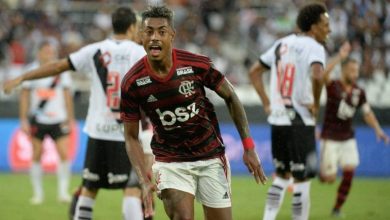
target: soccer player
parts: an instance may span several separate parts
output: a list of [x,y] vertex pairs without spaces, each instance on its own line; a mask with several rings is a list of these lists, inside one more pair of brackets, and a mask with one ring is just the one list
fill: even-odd
[[[131,165],[126,153],[123,131],[123,125],[120,119],[119,109],[120,99],[120,84],[123,77],[136,61],[145,55],[145,50],[138,44],[130,40],[135,38],[136,32],[136,16],[130,8],[120,6],[112,15],[113,36],[105,40],[85,46],[78,51],[70,54],[67,58],[44,65],[17,78],[8,82],[4,86],[4,91],[8,92],[23,81],[56,75],[66,70],[73,70],[88,73],[91,78],[91,93],[89,107],[84,130],[88,135],[87,149],[83,173],[83,187],[77,203],[74,219],[91,219],[96,196],[100,188],[115,189],[125,189],[122,210],[125,219],[143,219],[140,196],[142,191],[137,187],[128,186]],[[145,155],[138,155],[143,160]]]
[[[164,6],[153,6],[142,13],[141,38],[147,55],[134,65],[122,81],[121,117],[124,122],[126,145],[129,157],[139,177],[143,192],[147,215],[151,213],[151,192],[156,186],[166,212],[170,219],[194,219],[194,202],[195,198],[203,204],[205,219],[232,219],[231,206],[230,173],[229,165],[225,155],[225,149],[213,105],[205,95],[205,87],[212,89],[225,100],[238,131],[242,139],[245,150],[243,157],[246,165],[255,178],[257,183],[265,183],[266,180],[251,137],[244,109],[228,80],[217,70],[213,67],[209,58],[207,57],[176,49],[172,46],[175,34],[172,11]],[[139,130],[140,108],[149,117],[154,128],[154,133],[151,144],[156,161],[153,165],[153,171],[157,186],[151,183],[147,175],[144,162],[141,157],[143,153],[138,137]]]
[[[33,149],[32,158],[32,164],[30,170],[30,175],[34,194],[30,201],[31,203],[36,205],[42,203],[44,198],[42,183],[42,177],[43,173],[40,162],[43,151],[43,140],[46,135],[50,136],[55,142],[60,161],[57,167],[58,189],[58,200],[61,202],[70,202],[70,196],[68,192],[70,177],[70,164],[68,160],[67,153],[71,123],[73,123],[73,102],[70,90],[71,84],[71,79],[69,73],[65,73],[60,76],[47,78],[23,83],[23,88],[21,93],[19,102],[20,108],[20,118],[21,128],[31,139]],[[27,66],[27,69],[33,69],[52,61],[57,58],[57,48],[54,42],[45,41],[40,44],[37,56],[37,60]]]
[[[308,219],[310,206],[310,179],[315,176],[317,168],[316,163],[315,127],[316,115],[319,108],[319,104],[324,72],[325,58],[325,50],[323,46],[330,31],[327,10],[322,4],[312,3],[301,8],[297,17],[297,24],[302,33],[289,35],[276,41],[272,47],[268,49],[250,69],[249,76],[262,102],[264,110],[268,115],[268,121],[271,125],[271,136],[273,161],[276,169],[276,176],[268,191],[263,220],[275,219],[279,210],[289,183],[290,175],[294,179],[292,207],[292,213],[293,219]],[[270,98],[265,92],[262,75],[270,69],[271,71]]]
[[327,94],[327,101],[321,138],[321,146],[320,181],[327,183],[332,183],[336,180],[338,166],[342,171],[342,179],[338,189],[336,201],[331,214],[336,217],[342,217],[343,215],[340,211],[342,206],[346,200],[351,187],[355,169],[359,163],[359,155],[352,125],[352,119],[358,109],[362,110],[365,122],[374,129],[378,140],[383,140],[387,145],[389,142],[389,138],[383,131],[377,120],[375,115],[366,99],[365,91],[356,84],[359,73],[359,64],[354,58],[348,58],[344,59],[348,54],[344,57],[340,55],[334,58],[332,62],[335,64],[342,62],[341,67],[341,78],[336,80],[330,80],[329,75],[334,66],[330,67],[325,78]]

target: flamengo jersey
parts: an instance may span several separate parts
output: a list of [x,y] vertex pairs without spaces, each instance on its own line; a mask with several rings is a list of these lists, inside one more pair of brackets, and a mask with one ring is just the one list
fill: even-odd
[[151,69],[146,56],[136,64],[133,67],[125,77],[122,83],[121,115],[122,121],[135,121],[141,119],[140,107],[150,119],[154,128],[154,135],[151,144],[152,149],[157,161],[169,162],[192,161],[214,158],[224,154],[224,146],[213,105],[206,96],[205,87],[215,90],[219,87],[224,80],[224,76],[218,71],[211,66],[211,62],[209,58],[180,50],[174,49],[172,54],[173,58],[173,65],[168,75],[164,78],[159,78]]
[[146,54],[143,47],[129,40],[122,40],[106,39],[106,40],[85,46],[78,51],[69,55],[69,60],[74,70],[79,72],[88,73],[91,79],[90,95],[88,112],[85,125],[84,130],[90,137],[101,140],[124,141],[123,129],[123,125],[120,120],[119,110],[120,104],[120,84],[123,77],[132,66],[141,58]]
[[314,103],[312,88],[311,67],[312,63],[319,63],[325,66],[325,51],[324,47],[312,38],[307,36],[292,34],[277,41],[270,49],[260,56],[260,62],[271,69],[271,82],[270,91],[271,113],[268,118],[268,122],[273,125],[292,125],[292,119],[295,118],[295,112],[288,109],[289,108],[294,109],[301,117],[305,125],[315,125],[314,119],[306,106]]
[[[64,88],[71,88],[71,78],[69,72],[65,72],[58,77],[60,77],[55,87],[54,88],[50,88],[56,77],[52,77],[34,80],[31,80],[23,82],[22,87],[26,89],[30,89],[30,96],[29,115],[35,115],[37,122],[44,124],[55,124],[60,123],[68,119],[65,102],[64,93]],[[39,67],[39,63],[40,62],[36,61],[26,66],[26,71],[35,69]],[[37,108],[41,101],[46,99],[47,101],[43,108]]]
[[352,119],[354,116],[357,109],[366,104],[368,104],[366,98],[364,90],[360,88],[355,84],[349,94],[344,89],[342,83],[338,80],[333,80],[328,84],[326,88],[327,92],[327,101],[322,132],[321,137],[325,139],[329,139],[339,141],[347,140],[354,137],[354,131],[352,127]]

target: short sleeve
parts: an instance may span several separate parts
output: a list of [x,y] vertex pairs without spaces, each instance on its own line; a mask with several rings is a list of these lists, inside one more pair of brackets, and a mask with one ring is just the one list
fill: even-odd
[[263,65],[270,69],[272,66],[273,61],[274,63],[275,57],[275,51],[277,47],[277,45],[281,42],[279,41],[278,41],[273,45],[264,53],[259,57],[259,62]]
[[89,72],[88,69],[87,70],[89,63],[91,57],[92,60],[93,52],[95,51],[93,45],[88,45],[73,53],[72,53],[68,56],[68,60],[69,60],[71,65],[73,68],[73,70],[83,72]]
[[203,81],[204,85],[214,91],[221,85],[225,78],[225,77],[222,73],[217,70],[211,65],[209,69],[204,71]]
[[120,112],[121,120],[125,122],[134,121],[140,120],[141,118],[140,108],[139,104],[137,100],[136,93],[135,91],[130,88],[132,88],[130,83],[128,79],[122,82],[121,89],[121,93]]
[[360,99],[359,103],[359,107],[362,106],[367,103],[366,95],[364,90],[362,88],[361,90],[360,97],[359,101]]
[[314,63],[319,63],[323,65],[325,68],[326,61],[326,57],[325,48],[322,46],[318,44],[314,45],[316,46],[313,46],[308,55],[308,64],[311,65]]

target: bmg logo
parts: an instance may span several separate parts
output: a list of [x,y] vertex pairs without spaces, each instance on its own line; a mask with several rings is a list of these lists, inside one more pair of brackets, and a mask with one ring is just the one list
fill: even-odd
[[179,107],[172,111],[167,110],[163,112],[162,113],[160,109],[156,109],[157,114],[158,114],[163,126],[169,126],[174,125],[177,121],[181,122],[185,122],[199,113],[199,109],[196,106],[194,102],[186,107]]

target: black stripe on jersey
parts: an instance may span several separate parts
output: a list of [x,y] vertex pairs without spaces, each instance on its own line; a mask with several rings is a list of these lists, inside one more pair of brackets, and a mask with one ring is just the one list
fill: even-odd
[[208,63],[210,63],[210,59],[208,57],[200,56],[189,54],[185,53],[187,54],[181,54],[177,53],[177,58],[179,58],[179,60],[184,59],[190,59],[190,61],[198,61]]
[[270,66],[268,65],[260,59],[259,60],[260,64],[267,68],[268,69],[270,69]]
[[100,49],[94,54],[93,58],[94,64],[98,75],[104,91],[106,94],[107,84],[107,77],[108,71],[104,64],[103,65],[102,55]]
[[68,55],[67,60],[71,70],[76,71],[76,70],[72,62],[71,61],[70,57]]

